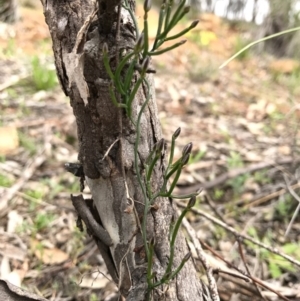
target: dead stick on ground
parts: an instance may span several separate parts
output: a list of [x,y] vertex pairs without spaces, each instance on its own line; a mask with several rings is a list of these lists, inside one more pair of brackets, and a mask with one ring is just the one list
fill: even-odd
[[282,299],[286,301],[291,301],[291,300],[282,295],[282,294],[271,287],[267,284],[266,284],[261,280],[246,273],[231,263],[220,255],[215,251],[208,245],[205,242],[201,241],[202,246],[203,245],[215,256],[226,263],[229,267],[236,270],[242,274],[243,275],[247,277],[257,284],[266,289],[272,292],[278,296]]
[[289,192],[298,202],[299,203],[296,209],[288,226],[284,236],[286,237],[289,233],[292,226],[295,220],[298,215],[300,208],[300,198],[293,189],[289,183],[289,182],[286,175],[283,172],[283,175],[287,188]]
[[182,222],[182,223],[191,239],[195,247],[198,257],[202,264],[204,268],[205,269],[209,284],[209,287],[211,291],[212,300],[215,301],[219,301],[220,299],[217,288],[217,285],[215,279],[213,275],[213,270],[210,266],[207,260],[203,250],[200,243],[198,239],[195,231],[185,217]]
[[0,212],[3,212],[3,208],[7,208],[9,202],[19,191],[24,185],[33,175],[37,168],[43,164],[46,160],[47,156],[51,151],[51,142],[52,136],[50,132],[50,127],[46,125],[44,127],[44,139],[45,137],[43,148],[37,152],[37,155],[27,161],[27,163],[23,171],[21,176],[14,185],[6,190],[0,198]]
[[[239,253],[243,263],[246,271],[250,278],[252,279],[253,277],[247,264],[245,256],[243,250],[243,246],[241,241],[239,240],[241,239],[237,239],[239,249]],[[258,294],[262,299],[262,300],[267,301],[267,300],[262,294],[259,288],[258,287],[257,283],[254,280],[253,283]]]
[[[271,193],[262,197],[248,201],[246,200],[242,200],[236,203],[236,205],[241,205],[246,202],[248,203],[244,205],[244,208],[249,208],[257,206],[262,204],[270,200],[286,193],[287,193],[287,189],[283,188],[285,189],[282,189],[273,193]],[[289,187],[293,188],[291,189],[296,189],[300,187],[300,183],[297,183]]]
[[222,184],[228,180],[239,176],[247,173],[251,173],[262,169],[278,165],[280,165],[300,162],[300,158],[285,158],[287,159],[283,159],[276,161],[278,162],[263,162],[256,164],[249,165],[248,167],[235,169],[229,171],[215,178],[214,180],[203,183],[198,183],[191,186],[185,188],[181,188],[180,191],[183,194],[188,194],[193,193],[197,188],[198,190],[199,186],[204,189],[210,189],[217,186]]
[[43,148],[36,156],[29,160],[21,176],[13,186],[7,189],[3,195],[1,196],[0,205],[0,211],[5,208],[8,204],[8,203],[17,193],[32,176],[38,167],[44,163],[46,159],[45,148]]
[[[225,223],[217,219],[201,210],[193,208],[192,207],[191,211],[196,214],[201,216],[230,232],[236,236],[238,236],[242,241],[245,240],[249,241],[254,244],[271,252],[278,255],[299,267],[300,267],[300,262],[297,260],[281,252],[276,248],[273,248],[250,237],[246,235],[240,233],[236,230]],[[184,208],[187,206],[182,202],[176,201],[178,202],[176,202],[179,207]]]

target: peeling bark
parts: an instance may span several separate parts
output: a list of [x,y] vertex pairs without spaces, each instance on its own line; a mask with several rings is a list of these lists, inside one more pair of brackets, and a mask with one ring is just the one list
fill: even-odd
[[0,279],[0,300],[11,301],[47,301],[47,300],[35,294],[27,292],[20,288],[5,281]]
[[[121,1],[99,0],[100,9],[96,15],[95,3],[89,0],[46,0],[44,4],[44,13],[52,38],[57,73],[65,94],[70,97],[70,102],[77,122],[79,145],[78,159],[82,163],[86,182],[92,192],[93,205],[92,209],[97,211],[98,221],[94,213],[96,222],[108,232],[113,244],[107,245],[90,229],[112,277],[123,296],[132,301],[144,300],[147,288],[146,275],[146,259],[140,227],[143,217],[147,219],[147,239],[156,238],[155,251],[153,268],[159,280],[168,265],[169,247],[168,239],[170,223],[176,216],[176,210],[170,198],[159,198],[156,202],[156,210],[153,209],[144,217],[144,200],[134,167],[134,144],[136,140],[136,129],[123,111],[122,115],[122,130],[118,122],[119,112],[110,99],[109,92],[109,78],[103,65],[102,48],[104,43],[108,44],[110,63],[113,69],[116,63],[116,49],[129,52],[135,44],[134,25],[127,11],[122,10],[120,40],[116,41],[116,25],[117,19],[116,6]],[[154,290],[153,300],[204,300],[202,284],[197,277],[195,267],[190,259],[173,282]],[[161,137],[161,130],[157,114],[153,78],[147,78],[151,85],[150,100],[141,120],[141,138],[139,146],[139,166],[143,174],[143,164],[154,145]],[[188,251],[183,235],[179,234],[176,243],[174,266],[176,268]],[[135,121],[145,99],[145,86],[137,94],[132,106],[132,117]],[[152,181],[152,189],[157,192],[162,182],[162,168],[157,165]],[[129,1],[133,10],[135,5],[134,1]]]

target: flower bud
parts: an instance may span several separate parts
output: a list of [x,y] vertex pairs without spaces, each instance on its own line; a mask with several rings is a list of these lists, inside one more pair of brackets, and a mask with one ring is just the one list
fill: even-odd
[[189,201],[188,204],[188,206],[186,207],[191,208],[195,205],[196,201],[196,196],[192,196]]
[[151,59],[147,56],[143,61],[141,66],[142,72],[142,73],[146,73],[147,70],[149,66],[150,60]]
[[198,25],[199,21],[200,20],[194,20],[190,26],[190,29],[194,28]]
[[186,145],[184,147],[182,151],[182,156],[185,156],[186,154],[190,154],[192,150],[193,145],[191,141],[190,143],[189,143]]
[[159,152],[159,154],[164,150],[165,142],[164,138],[163,138],[160,140],[159,141],[156,146],[156,150],[158,154]]
[[182,167],[188,163],[190,156],[189,152],[188,154],[186,154],[182,157],[181,161],[181,165]]
[[191,252],[189,252],[184,256],[183,261],[186,262],[190,259],[191,256]]
[[191,6],[190,8],[190,6],[186,6],[185,8],[184,6],[183,13],[186,14],[190,11]]
[[181,132],[181,128],[179,127],[174,133],[172,137],[174,140],[177,139]]
[[145,0],[144,3],[144,11],[146,12],[150,11],[151,7],[151,0]]
[[104,42],[102,49],[103,54],[107,54],[108,52],[108,46],[106,42]]

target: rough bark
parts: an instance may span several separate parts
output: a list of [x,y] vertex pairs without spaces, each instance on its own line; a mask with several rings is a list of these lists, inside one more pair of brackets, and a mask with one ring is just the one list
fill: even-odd
[[17,7],[18,5],[17,0],[0,0],[0,22],[10,23],[14,23],[18,18],[18,11]]
[[[156,242],[153,269],[158,280],[163,274],[168,263],[169,249],[168,235],[171,222],[177,216],[172,199],[158,198],[154,208],[144,217],[144,200],[134,167],[134,145],[137,135],[135,128],[124,112],[114,106],[109,95],[110,80],[103,66],[102,49],[104,43],[108,44],[110,64],[115,67],[117,49],[128,52],[135,43],[135,32],[132,20],[126,11],[122,9],[120,39],[116,40],[117,17],[116,6],[121,1],[99,0],[100,10],[91,17],[94,7],[94,2],[87,0],[47,0],[44,4],[44,13],[52,38],[57,73],[64,91],[69,98],[77,122],[79,145],[78,159],[82,163],[86,182],[92,193],[93,205],[88,205],[96,222],[107,231],[112,241],[111,245],[103,242],[94,227],[86,225],[95,239],[111,276],[127,300],[144,300],[147,288],[146,275],[146,258],[140,226],[143,218],[147,218],[147,239],[154,237]],[[183,269],[169,285],[154,290],[154,300],[203,300],[202,285],[197,276],[194,265],[190,259]],[[138,150],[139,156],[139,166],[143,174],[143,164],[154,145],[161,137],[161,131],[157,113],[153,81],[149,78],[151,85],[150,100],[141,120],[141,138]],[[189,252],[183,235],[179,234],[176,243],[176,253],[174,263],[174,268],[178,266],[184,256]],[[136,120],[141,107],[145,100],[145,86],[137,94],[132,106],[132,119]],[[158,166],[155,170],[151,188],[157,192],[162,180],[162,167]],[[135,1],[129,1],[134,11]],[[88,25],[85,30],[81,30],[84,24]]]

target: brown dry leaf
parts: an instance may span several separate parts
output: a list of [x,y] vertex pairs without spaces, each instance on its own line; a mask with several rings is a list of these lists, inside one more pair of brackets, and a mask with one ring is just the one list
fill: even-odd
[[262,156],[261,155],[251,151],[246,151],[243,155],[245,156],[245,160],[247,161],[254,162],[259,162],[263,160]]
[[264,124],[263,123],[259,123],[249,122],[245,124],[246,128],[248,129],[251,134],[256,135],[261,135],[263,134],[262,130],[264,126]]
[[266,113],[267,102],[265,99],[261,99],[256,103],[249,105],[246,116],[247,119],[253,121],[260,121],[265,117]]
[[262,99],[256,103],[249,105],[246,116],[248,120],[259,121],[263,120],[266,115],[270,115],[275,112],[277,108],[275,104],[267,101],[263,99]]
[[0,127],[0,154],[3,155],[10,154],[18,148],[19,144],[19,140],[18,136],[17,129],[13,127]]
[[283,155],[289,155],[291,154],[291,150],[290,146],[286,145],[283,145],[278,147],[278,152]]
[[106,278],[100,274],[98,276],[93,278],[94,277],[87,277],[83,278],[79,285],[80,287],[85,288],[89,288],[98,289],[105,288],[106,286],[110,281]]
[[291,73],[300,67],[300,65],[299,61],[294,60],[290,59],[280,59],[282,60],[277,60],[270,63],[269,67],[270,71],[275,73],[278,74],[278,73],[285,74],[289,74]]
[[34,250],[34,253],[37,258],[45,264],[57,264],[61,263],[65,261],[69,258],[69,255],[59,249],[55,248],[49,249],[42,246],[41,243],[35,240],[31,240],[31,249]]

